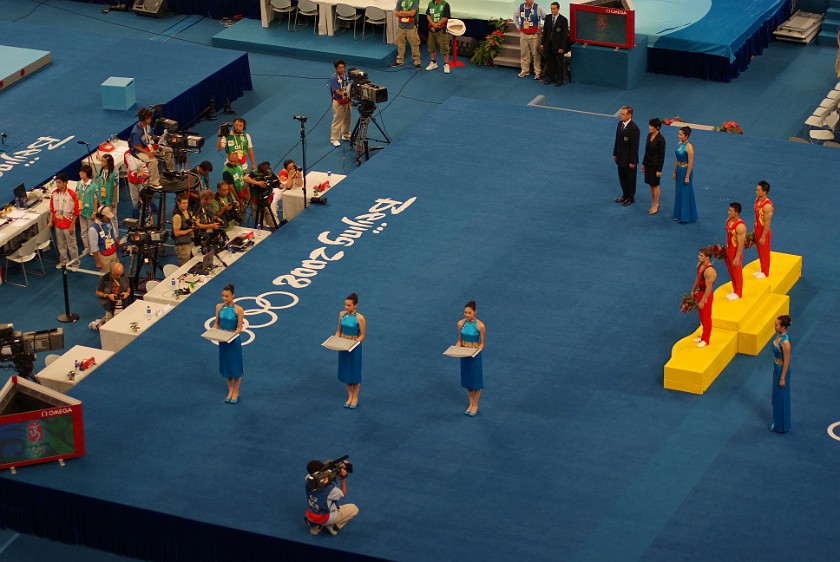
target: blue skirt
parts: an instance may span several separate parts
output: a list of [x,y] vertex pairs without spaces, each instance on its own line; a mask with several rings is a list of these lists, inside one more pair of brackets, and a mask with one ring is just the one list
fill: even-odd
[[790,406],[790,388],[791,370],[789,367],[786,376],[786,383],[784,388],[779,388],[779,383],[781,376],[782,365],[774,364],[773,384],[772,391],[773,421],[775,432],[784,433],[789,432],[791,427]]
[[461,358],[461,386],[468,390],[479,390],[483,388],[483,363],[482,365],[483,350],[476,357],[468,358]]
[[343,351],[338,351],[338,380],[344,383],[353,385],[361,383],[362,357],[362,344],[360,343],[351,352]]
[[219,367],[221,375],[225,378],[229,379],[240,378],[243,374],[243,358],[241,342],[241,338],[238,337],[229,343],[219,343]]

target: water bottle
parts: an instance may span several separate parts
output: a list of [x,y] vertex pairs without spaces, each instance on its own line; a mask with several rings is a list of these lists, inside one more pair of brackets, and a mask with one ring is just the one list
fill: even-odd
[[171,287],[174,292],[176,289],[176,281],[174,277],[171,280]]
[[146,310],[146,314],[147,320],[151,321],[151,307],[148,305],[147,304]]
[[331,185],[331,170],[328,169],[327,174],[327,181],[328,185]]
[[79,363],[78,360],[75,360],[74,365],[74,370],[78,371],[79,367]]

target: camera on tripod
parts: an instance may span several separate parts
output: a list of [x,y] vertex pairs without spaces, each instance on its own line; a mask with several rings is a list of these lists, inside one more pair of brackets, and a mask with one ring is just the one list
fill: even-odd
[[267,172],[260,166],[257,170],[253,170],[249,174],[251,178],[259,182],[265,182],[266,187],[254,184],[250,184],[249,187],[252,197],[258,200],[267,200],[275,187],[279,187],[281,183],[279,177],[269,169]]
[[200,246],[202,254],[206,254],[211,251],[218,252],[225,248],[229,242],[229,238],[226,232],[220,228],[207,232],[203,232],[195,238],[195,244]]
[[161,117],[156,120],[155,125],[156,129],[162,131],[160,136],[163,140],[165,145],[170,147],[174,151],[199,152],[204,145],[205,139],[196,133],[188,131],[179,130],[178,122],[171,119]]
[[310,491],[317,491],[325,487],[324,478],[329,484],[339,477],[342,470],[349,474],[353,472],[353,465],[348,461],[349,455],[345,455],[334,460],[330,460],[324,461],[322,470],[307,476],[307,486]]
[[231,201],[231,208],[227,210],[222,213],[221,217],[225,222],[232,221],[238,223],[244,222],[244,213],[238,201]]
[[388,97],[387,88],[371,83],[366,72],[354,68],[348,69],[348,76],[352,81],[350,89],[350,98],[358,103],[361,102],[381,103],[387,101]]
[[63,328],[56,328],[49,330],[25,332],[15,331],[13,324],[0,324],[0,363],[11,362],[20,376],[38,382],[33,375],[36,352],[55,350],[64,348]]
[[218,133],[218,137],[225,137],[230,135],[233,124],[232,122],[224,122],[219,126]]

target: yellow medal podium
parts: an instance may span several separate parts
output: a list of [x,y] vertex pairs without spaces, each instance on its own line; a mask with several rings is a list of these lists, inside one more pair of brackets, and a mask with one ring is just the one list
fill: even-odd
[[789,298],[786,294],[801,277],[802,265],[802,256],[771,252],[771,274],[765,279],[757,279],[751,275],[759,270],[759,261],[755,260],[743,267],[744,285],[742,298],[731,302],[725,296],[732,292],[731,281],[715,289],[712,314],[712,329],[709,346],[698,349],[692,339],[700,335],[700,329],[680,340],[673,346],[670,360],[664,365],[664,388],[702,395],[737,353],[757,355],[773,335],[775,318],[789,312]]

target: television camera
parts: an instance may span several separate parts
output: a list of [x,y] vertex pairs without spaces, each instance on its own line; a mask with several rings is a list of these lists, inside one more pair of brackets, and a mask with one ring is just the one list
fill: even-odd
[[[324,488],[327,484],[332,482],[339,477],[342,470],[349,474],[353,472],[353,465],[348,461],[349,455],[345,455],[334,460],[328,460],[323,462],[323,469],[313,474],[308,475],[306,479],[307,483],[307,488],[311,491],[317,491]],[[326,478],[326,484],[324,481]]]
[[371,83],[366,72],[355,68],[348,69],[348,75],[351,80],[350,95],[350,99],[360,104],[364,102],[375,104],[387,101],[388,97],[387,88]]
[[12,366],[0,365],[0,368],[15,369],[19,375],[34,382],[38,382],[34,375],[34,363],[37,352],[64,349],[63,328],[57,328],[49,330],[24,332],[14,330],[13,324],[0,324],[0,363],[12,363]]

